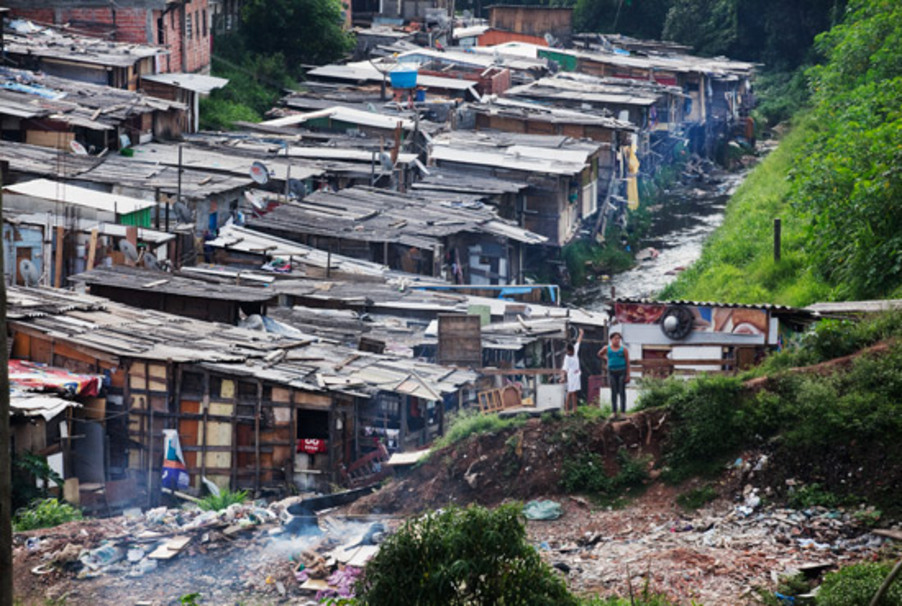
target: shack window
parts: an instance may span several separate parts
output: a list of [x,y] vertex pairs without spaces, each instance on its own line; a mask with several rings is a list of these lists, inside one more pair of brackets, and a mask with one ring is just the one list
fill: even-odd
[[207,37],[208,34],[207,29],[207,13],[206,9],[203,9],[202,14],[202,29],[203,37]]
[[189,12],[186,16],[186,28],[185,35],[188,40],[192,39],[192,30],[193,32],[192,23],[192,16]]
[[243,381],[238,384],[238,396],[239,400],[256,402],[257,398],[257,384],[252,382]]
[[182,393],[188,395],[203,395],[203,374],[192,372],[183,372],[182,377]]

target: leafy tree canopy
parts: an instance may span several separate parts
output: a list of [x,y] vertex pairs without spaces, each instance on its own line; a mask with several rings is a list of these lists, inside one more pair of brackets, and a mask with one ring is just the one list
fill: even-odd
[[281,54],[285,59],[291,72],[299,73],[300,64],[324,64],[338,59],[353,46],[351,35],[344,31],[341,15],[342,7],[338,0],[246,0],[242,9],[242,19],[241,32],[248,50],[265,55]]
[[852,0],[851,14],[845,23],[818,37],[817,46],[828,58],[828,63],[808,71],[813,84],[817,128],[795,173],[793,199],[808,218],[815,265],[826,280],[837,286],[839,296],[845,298],[865,298],[886,296],[902,285],[902,151],[902,6],[896,0]]
[[797,0],[789,3],[784,0],[673,0],[663,27],[662,37],[689,45],[697,52],[704,55],[725,55],[732,58],[763,62],[774,69],[793,69],[805,61],[816,35],[826,30],[841,18],[846,0]]

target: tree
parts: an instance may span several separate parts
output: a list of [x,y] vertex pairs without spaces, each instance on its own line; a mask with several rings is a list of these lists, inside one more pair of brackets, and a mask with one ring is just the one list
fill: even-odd
[[455,507],[410,521],[383,543],[378,553],[367,565],[362,582],[358,588],[358,603],[367,605],[406,604],[421,606],[461,606],[519,604],[558,606],[575,606],[579,602],[568,591],[562,579],[556,575],[527,541],[520,506],[509,504],[490,510],[475,505],[462,510]]
[[817,129],[794,175],[793,201],[807,214],[810,225],[810,249],[820,274],[838,289],[838,294],[845,298],[864,298],[889,296],[902,287],[902,162],[902,45],[902,7],[895,0],[854,0],[850,5],[851,13],[845,23],[818,37],[817,46],[828,58],[827,64],[808,71],[813,86],[814,118]]
[[284,57],[290,71],[297,74],[302,64],[324,64],[336,60],[352,48],[354,39],[343,29],[342,8],[338,0],[247,0],[242,10],[241,31],[248,51],[270,56],[280,54]]
[[691,46],[695,52],[705,55],[727,55],[738,37],[738,0],[676,0],[668,12],[664,23],[663,38]]
[[807,61],[815,36],[828,29],[841,18],[847,0],[796,0],[789,2],[782,0],[675,0],[667,13],[662,37],[691,46],[695,52],[705,55],[725,55],[732,58],[765,63],[769,69],[793,69]]
[[574,28],[579,31],[619,33],[645,39],[660,39],[666,15],[674,0],[577,0],[574,9]]

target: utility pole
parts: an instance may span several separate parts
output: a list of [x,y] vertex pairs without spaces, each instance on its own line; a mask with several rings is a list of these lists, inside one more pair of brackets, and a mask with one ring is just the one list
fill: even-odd
[[[13,604],[12,520],[11,457],[10,412],[10,402],[8,372],[7,319],[6,315],[7,297],[3,255],[0,253],[0,353],[0,411],[0,604]],[[8,162],[3,160],[0,164],[0,215],[2,215],[2,187],[8,172]]]

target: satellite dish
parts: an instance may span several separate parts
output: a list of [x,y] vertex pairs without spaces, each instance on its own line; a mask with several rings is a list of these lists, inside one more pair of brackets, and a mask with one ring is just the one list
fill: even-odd
[[193,214],[188,206],[182,202],[177,202],[172,206],[179,223],[193,223],[194,219]]
[[159,263],[155,255],[149,252],[145,252],[142,259],[143,264],[145,268],[152,270],[161,270]]
[[694,317],[692,312],[687,306],[672,306],[667,308],[661,318],[661,329],[665,336],[672,340],[681,340],[687,337],[692,332],[694,323]]
[[299,200],[304,198],[306,194],[306,186],[302,180],[295,179],[291,178],[293,179],[289,179],[289,190],[291,194],[295,196]]
[[245,198],[252,206],[254,211],[261,213],[266,210],[266,204],[260,199],[256,196],[250,192],[246,191],[244,193]]
[[136,262],[138,259],[138,252],[134,245],[127,240],[123,239],[119,241],[118,246],[119,250],[124,254],[124,256],[132,262]]
[[75,155],[88,155],[87,151],[83,145],[77,141],[72,139],[69,144],[70,148]]
[[38,286],[41,274],[38,268],[31,260],[23,259],[19,265],[19,269],[26,286],[30,287],[34,287]]
[[257,161],[252,163],[249,173],[252,180],[261,185],[265,185],[269,180],[270,173],[266,165],[261,162]]

